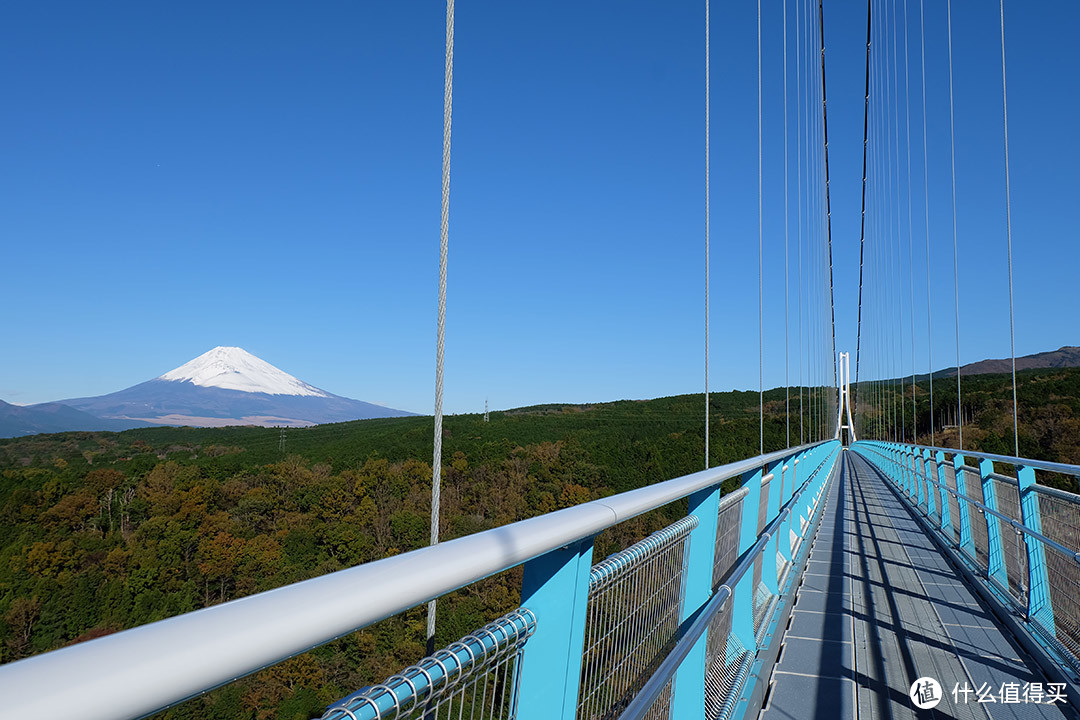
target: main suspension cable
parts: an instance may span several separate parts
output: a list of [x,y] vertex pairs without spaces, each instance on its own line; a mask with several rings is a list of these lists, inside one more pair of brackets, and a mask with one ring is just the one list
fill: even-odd
[[860,245],[857,340],[857,350],[854,398],[852,402],[858,414],[858,387],[860,372],[862,337],[862,318],[864,267],[866,228],[867,188],[867,171],[868,131],[870,99],[870,81],[872,0],[867,0],[866,60],[865,73],[864,120],[863,155],[861,224],[860,229]]
[[827,117],[825,48],[823,18],[823,0],[818,1],[821,68],[822,129],[825,182],[825,200],[826,236],[828,256],[831,345],[830,362],[833,372],[833,388],[839,388],[837,373],[835,327],[835,310],[833,280],[833,267],[831,233],[831,208],[829,174],[828,134]]

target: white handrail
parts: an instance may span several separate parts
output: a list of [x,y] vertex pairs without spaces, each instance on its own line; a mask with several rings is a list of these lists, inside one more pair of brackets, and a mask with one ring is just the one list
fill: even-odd
[[143,717],[462,587],[598,533],[611,526],[737,476],[823,443],[817,443],[767,454],[696,473],[272,590],[0,666],[0,692],[4,717],[47,717],[59,712],[77,712],[81,720],[112,720]]

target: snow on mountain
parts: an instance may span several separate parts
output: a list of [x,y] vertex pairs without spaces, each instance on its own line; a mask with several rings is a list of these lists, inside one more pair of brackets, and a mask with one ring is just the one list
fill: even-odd
[[285,395],[331,397],[327,393],[302,381],[238,347],[219,346],[160,376],[157,380],[188,382],[201,387],[211,387],[246,392]]
[[213,427],[229,425],[300,426],[374,418],[407,416],[411,413],[336,395],[310,385],[237,347],[217,347],[157,378],[106,395],[62,400],[58,403],[99,418],[128,421],[135,424],[182,425]]

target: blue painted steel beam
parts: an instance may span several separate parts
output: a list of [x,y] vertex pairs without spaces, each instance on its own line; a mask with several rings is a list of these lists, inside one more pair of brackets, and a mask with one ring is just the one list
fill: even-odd
[[[961,550],[974,559],[976,555],[974,546],[970,514],[970,508],[968,502],[961,497],[958,501],[960,528],[960,538],[959,543]],[[960,496],[967,496],[966,485],[966,473],[963,469],[965,462],[964,456],[956,453],[953,458],[954,474],[958,492]]]
[[522,606],[531,609],[538,618],[536,632],[525,645],[522,661],[517,720],[573,720],[576,716],[584,641],[593,541],[591,537],[539,557],[525,564],[522,585]]
[[[1044,630],[1056,638],[1056,631],[1053,607],[1049,587],[1045,551],[1042,541],[1029,536],[1025,536],[1028,565],[1028,616],[1041,625]],[[1016,465],[1020,498],[1021,522],[1027,527],[1042,534],[1042,527],[1038,495],[1034,487],[1036,483],[1034,468],[1029,466]]]
[[[1004,557],[1003,543],[1001,537],[1001,525],[997,516],[987,511],[984,515],[987,528],[988,544],[988,576],[999,584],[1002,588],[1008,589],[1008,580]],[[983,503],[992,510],[998,511],[995,483],[993,478],[994,468],[993,460],[983,459],[979,463],[983,494]]]
[[[685,623],[696,611],[707,603],[712,595],[718,518],[721,494],[720,485],[693,493],[689,499],[689,515],[698,517],[698,525],[689,535],[689,545],[686,555],[686,569],[682,609],[680,613],[680,624]],[[676,691],[671,702],[672,718],[694,717],[695,713],[700,713],[705,704],[706,634],[702,634],[690,649],[681,665],[675,679]]]

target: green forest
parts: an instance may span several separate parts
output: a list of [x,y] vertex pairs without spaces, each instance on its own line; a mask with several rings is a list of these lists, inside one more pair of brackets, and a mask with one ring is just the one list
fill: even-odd
[[[66,433],[0,440],[0,658],[7,662],[426,545],[430,509],[431,417],[410,417],[288,429],[243,427],[207,429],[161,427],[114,433]],[[624,401],[592,405],[547,405],[481,415],[453,415],[445,419],[441,535],[449,539],[700,470],[704,452],[702,394],[643,401]],[[328,703],[417,661],[424,653],[424,610],[417,608],[162,713],[167,718],[305,719],[318,716]],[[1080,369],[1026,371],[1020,374],[1020,451],[1025,456],[1080,464]],[[964,377],[965,447],[1012,454],[1011,386],[1009,376]],[[816,440],[830,422],[823,389],[779,388],[765,392],[765,451]],[[519,569],[477,583],[441,600],[437,642],[443,646],[517,605]],[[713,466],[758,454],[758,392],[729,392],[710,396],[710,461]],[[595,556],[598,560],[680,517],[685,509],[678,504],[622,524],[598,538]],[[919,442],[928,442],[931,416],[926,383],[887,386],[888,397],[909,407],[914,394]],[[935,442],[955,446],[956,432],[941,409],[956,404],[956,384],[935,380]],[[867,416],[883,427],[896,408],[867,402]]]

